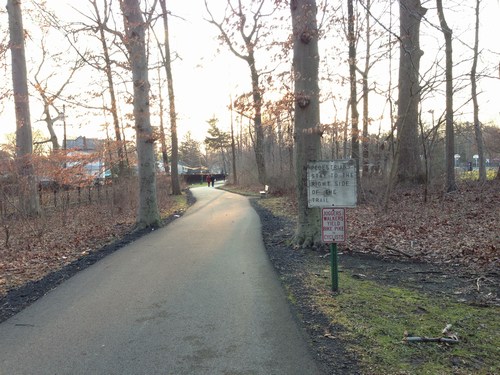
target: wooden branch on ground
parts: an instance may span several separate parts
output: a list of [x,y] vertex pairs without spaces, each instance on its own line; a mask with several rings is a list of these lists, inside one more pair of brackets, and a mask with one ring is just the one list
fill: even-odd
[[454,344],[459,343],[458,337],[450,331],[452,327],[452,324],[447,324],[443,330],[442,329],[442,334],[447,336],[445,337],[436,337],[414,336],[409,336],[407,331],[404,332],[403,341],[404,343],[413,342],[440,342],[450,344]]
[[385,248],[392,251],[396,252],[405,256],[409,258],[412,258],[412,255],[405,252],[401,250],[396,249],[392,247],[386,245]]
[[459,342],[458,338],[439,337],[434,338],[432,337],[426,337],[411,336],[403,338],[404,343],[405,342],[442,342],[444,343],[455,344]]

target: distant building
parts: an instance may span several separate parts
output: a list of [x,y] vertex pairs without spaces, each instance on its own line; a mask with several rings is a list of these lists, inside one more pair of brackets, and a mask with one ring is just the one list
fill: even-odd
[[68,139],[66,142],[66,147],[68,150],[72,149],[77,150],[83,152],[94,152],[98,150],[103,145],[105,141],[100,139],[94,138],[88,138],[84,136],[80,136],[75,139]]
[[68,156],[89,155],[96,155],[90,159],[85,158],[80,161],[71,162],[67,163],[67,167],[72,167],[81,165],[85,174],[94,178],[104,178],[106,171],[104,160],[101,160],[97,152],[101,150],[105,141],[100,139],[92,138],[88,138],[84,136],[80,136],[75,139],[68,139],[66,142],[66,147],[69,151]]

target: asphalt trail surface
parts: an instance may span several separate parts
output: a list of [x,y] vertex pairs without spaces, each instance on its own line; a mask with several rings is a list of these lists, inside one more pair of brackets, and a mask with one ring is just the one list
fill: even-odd
[[298,327],[288,305],[284,292],[264,250],[259,218],[245,197],[202,186],[192,190],[197,200],[184,216],[167,226],[137,240],[69,279],[29,307],[0,325],[0,374],[12,375],[25,374],[249,374],[320,374],[303,333]]

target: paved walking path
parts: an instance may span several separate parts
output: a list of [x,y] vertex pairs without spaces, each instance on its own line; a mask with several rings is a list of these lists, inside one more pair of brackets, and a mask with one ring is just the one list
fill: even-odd
[[192,189],[198,201],[179,220],[130,244],[68,280],[31,306],[0,325],[0,374],[12,375],[25,374],[228,374],[319,374],[311,353],[289,310],[284,293],[265,253],[260,233],[259,218],[244,197],[207,187]]

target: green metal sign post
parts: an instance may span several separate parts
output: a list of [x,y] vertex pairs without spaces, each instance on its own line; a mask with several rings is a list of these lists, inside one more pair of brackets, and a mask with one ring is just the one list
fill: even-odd
[[330,253],[331,275],[331,287],[333,292],[337,292],[339,288],[338,275],[338,258],[337,243],[342,243],[346,241],[346,215],[345,208],[322,208],[322,239],[324,243],[330,243]]
[[338,273],[338,257],[337,244],[335,243],[331,243],[330,249],[331,271],[331,279],[332,285],[331,289],[333,292],[337,292],[339,288]]

